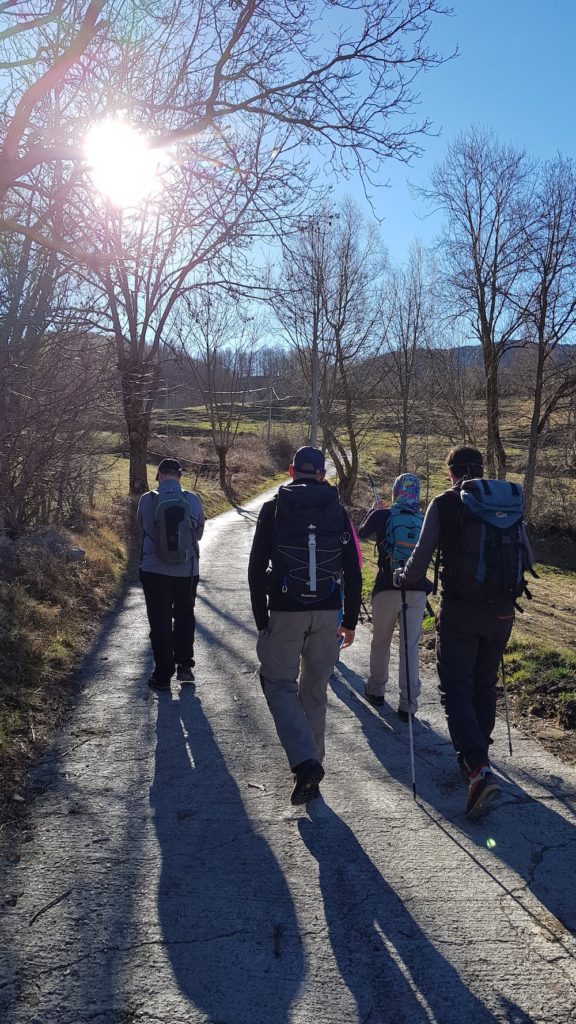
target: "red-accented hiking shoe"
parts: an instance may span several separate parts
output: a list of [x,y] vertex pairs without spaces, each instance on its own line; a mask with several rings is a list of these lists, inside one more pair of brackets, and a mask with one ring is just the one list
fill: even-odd
[[483,815],[494,801],[500,797],[501,791],[499,786],[489,767],[486,765],[476,769],[469,777],[469,786],[466,809],[466,819],[475,820]]
[[291,803],[294,805],[301,805],[319,796],[319,784],[322,780],[325,773],[323,768],[319,761],[310,758],[293,768],[295,784],[291,796]]

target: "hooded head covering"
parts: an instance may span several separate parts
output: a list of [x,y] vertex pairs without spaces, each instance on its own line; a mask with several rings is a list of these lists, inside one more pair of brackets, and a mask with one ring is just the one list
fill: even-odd
[[419,510],[420,484],[418,477],[414,474],[406,473],[397,477],[393,485],[392,492],[393,502],[402,507],[414,510]]

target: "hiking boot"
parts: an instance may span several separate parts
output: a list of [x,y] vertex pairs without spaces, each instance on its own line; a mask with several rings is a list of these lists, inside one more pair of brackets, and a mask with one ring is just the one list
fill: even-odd
[[319,784],[322,780],[324,776],[324,770],[320,762],[314,759],[309,759],[294,767],[293,771],[295,783],[291,796],[291,804],[296,805],[306,804],[308,800],[313,799],[319,796]]
[[[409,711],[405,710],[398,706],[397,713],[398,717],[403,723],[408,724],[409,722]],[[414,711],[412,714],[412,721],[414,722],[416,716]]]
[[474,821],[486,812],[493,801],[499,798],[501,791],[497,782],[489,767],[484,765],[474,771],[469,777],[469,786],[466,809],[466,818]]
[[177,680],[183,683],[193,683],[195,679],[194,673],[190,665],[177,665]]
[[457,756],[458,767],[461,774],[468,784],[470,781],[470,771],[467,763],[463,754],[459,753]]
[[375,707],[382,707],[385,702],[384,696],[380,695],[376,695],[369,693],[365,686],[364,692],[364,696],[368,703]]
[[156,691],[170,691],[170,680],[164,681],[158,679],[155,673],[152,673],[148,680],[148,686],[152,689]]

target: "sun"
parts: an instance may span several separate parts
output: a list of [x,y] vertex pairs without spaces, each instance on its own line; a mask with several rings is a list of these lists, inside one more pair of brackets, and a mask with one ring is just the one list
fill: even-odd
[[154,192],[159,186],[159,172],[163,159],[162,151],[151,149],[146,139],[135,127],[120,119],[108,119],[95,124],[88,133],[85,140],[85,154],[91,169],[91,176],[95,188],[116,206],[121,207],[135,206]]

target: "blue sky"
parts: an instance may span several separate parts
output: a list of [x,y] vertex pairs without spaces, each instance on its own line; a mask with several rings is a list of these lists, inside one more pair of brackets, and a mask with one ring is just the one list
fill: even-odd
[[[576,158],[575,104],[576,100],[576,0],[451,0],[455,16],[436,20],[430,36],[431,48],[448,54],[457,45],[461,55],[417,80],[421,95],[420,114],[431,119],[440,137],[424,140],[425,155],[409,167],[389,163],[390,189],[378,188],[373,197],[376,213],[383,218],[382,235],[393,261],[402,263],[414,238],[430,245],[441,226],[439,215],[425,217],[426,209],[422,201],[411,197],[407,182],[426,187],[433,166],[443,159],[449,141],[473,124],[493,129],[500,139],[523,148],[535,158],[551,158],[558,150]],[[343,191],[352,192],[349,182]]]

